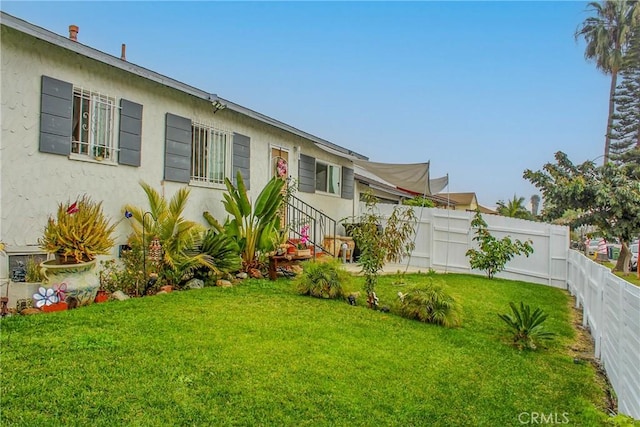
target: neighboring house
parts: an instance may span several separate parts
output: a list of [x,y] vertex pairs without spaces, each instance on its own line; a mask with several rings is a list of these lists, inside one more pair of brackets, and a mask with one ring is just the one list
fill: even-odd
[[[477,211],[484,214],[497,214],[496,211],[485,207],[478,204],[477,198],[475,192],[466,192],[462,193],[438,193],[436,196],[442,200],[447,201],[453,206],[451,206],[454,210]],[[443,206],[447,206],[445,202]]]
[[[121,210],[126,203],[147,208],[147,199],[138,182],[145,181],[169,198],[181,187],[188,186],[191,192],[185,217],[204,223],[202,212],[207,211],[222,221],[227,216],[222,204],[225,176],[235,181],[236,170],[241,172],[253,199],[277,170],[278,161],[286,160],[286,175],[297,180],[297,198],[337,220],[357,213],[359,200],[354,195],[354,160],[366,157],[217,96],[130,63],[123,56],[119,58],[94,49],[70,38],[61,36],[2,12],[0,21],[2,58],[1,81],[0,200],[0,239],[6,243],[8,255],[39,253],[38,244],[48,217],[55,212],[58,203],[72,201],[85,193],[102,202],[106,214],[119,223],[113,256],[131,231]],[[0,280],[8,275],[6,262],[0,262]]]

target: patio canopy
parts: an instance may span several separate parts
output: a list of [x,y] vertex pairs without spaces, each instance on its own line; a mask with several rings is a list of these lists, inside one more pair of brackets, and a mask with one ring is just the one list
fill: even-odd
[[429,162],[422,163],[402,164],[383,163],[366,161],[367,160],[353,159],[355,164],[385,181],[402,190],[408,191],[417,195],[431,195],[440,191],[446,187],[448,180],[447,176],[431,180],[429,178]]

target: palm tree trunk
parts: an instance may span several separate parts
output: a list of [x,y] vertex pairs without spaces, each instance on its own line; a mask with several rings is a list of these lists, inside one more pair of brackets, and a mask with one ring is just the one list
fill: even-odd
[[608,121],[607,125],[605,141],[604,164],[608,163],[609,159],[610,149],[610,141],[612,128],[613,124],[614,110],[614,96],[617,83],[617,77],[618,69],[611,69],[611,81],[609,103]]

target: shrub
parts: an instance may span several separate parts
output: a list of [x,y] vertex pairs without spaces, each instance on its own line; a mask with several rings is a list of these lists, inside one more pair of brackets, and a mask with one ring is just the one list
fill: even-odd
[[40,269],[39,264],[33,256],[29,256],[27,260],[26,265],[26,273],[25,280],[28,282],[42,282],[44,278],[42,276]]
[[312,261],[305,263],[303,272],[295,281],[299,293],[303,295],[308,295],[320,298],[333,299],[344,298],[345,294],[344,288],[344,284],[349,282],[351,277],[342,267],[340,261],[334,259],[329,261],[320,262]]
[[417,221],[413,208],[396,206],[386,222],[386,227],[380,228],[383,218],[376,209],[378,200],[373,193],[369,191],[363,195],[366,206],[366,211],[358,217],[346,218],[353,220],[354,224],[346,224],[345,228],[349,229],[360,251],[358,262],[365,277],[365,283],[364,290],[370,298],[374,294],[379,274],[383,267],[385,262],[398,262],[405,256],[411,253],[415,246],[414,240],[410,240],[414,233]]
[[521,349],[523,348],[535,350],[537,348],[536,342],[540,340],[548,340],[553,338],[554,333],[544,330],[543,322],[547,319],[548,315],[543,313],[543,309],[537,308],[531,313],[530,306],[520,302],[519,310],[514,303],[510,301],[510,306],[514,315],[506,314],[497,314],[509,327],[513,333],[513,341],[516,346]]
[[411,290],[405,294],[399,294],[401,299],[400,308],[400,315],[405,318],[414,319],[427,323],[431,323],[448,327],[455,327],[461,325],[460,311],[460,307],[453,297],[448,294],[441,283],[437,282],[430,278],[429,284],[423,288],[416,288]]
[[513,241],[507,236],[499,240],[489,233],[486,223],[478,211],[471,223],[472,227],[476,229],[476,235],[473,240],[479,242],[479,250],[475,249],[469,249],[465,254],[470,260],[470,264],[473,269],[483,270],[487,272],[488,278],[493,278],[496,273],[504,270],[506,263],[516,255],[524,255],[528,257],[530,253],[533,253],[532,241],[521,242],[517,239]]

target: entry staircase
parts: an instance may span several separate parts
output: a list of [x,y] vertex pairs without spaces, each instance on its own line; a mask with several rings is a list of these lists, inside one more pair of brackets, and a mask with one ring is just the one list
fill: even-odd
[[[328,238],[325,243],[325,236],[336,236],[337,232],[337,221],[310,205],[295,196],[291,195],[288,199],[286,215],[286,221],[289,226],[289,240],[294,242],[300,240],[302,228],[305,224],[309,226],[309,235],[310,245],[314,248],[313,253],[317,254],[321,251],[336,258],[340,251],[340,246],[337,240]],[[326,242],[328,243],[325,247]]]

